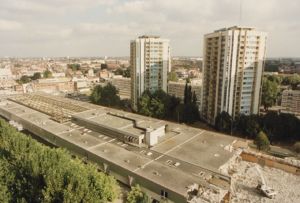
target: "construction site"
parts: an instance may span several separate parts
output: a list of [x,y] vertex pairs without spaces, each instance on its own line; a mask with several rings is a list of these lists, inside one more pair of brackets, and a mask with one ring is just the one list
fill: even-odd
[[147,193],[153,202],[272,202],[300,202],[300,161],[295,158],[278,158],[258,152],[249,148],[248,141],[218,133],[162,120],[147,117],[127,112],[51,95],[41,94],[23,94],[0,100],[0,116],[8,120],[10,124],[21,130],[25,129],[38,136],[42,139],[56,146],[65,148],[86,161],[96,163],[101,171],[114,176],[117,180],[128,186],[139,184],[143,190]]

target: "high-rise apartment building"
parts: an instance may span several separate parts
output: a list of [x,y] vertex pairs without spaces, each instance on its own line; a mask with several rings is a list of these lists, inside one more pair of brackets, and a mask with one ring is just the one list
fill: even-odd
[[257,114],[259,111],[261,86],[266,44],[266,33],[257,31],[253,28],[233,26],[235,27],[226,28],[218,30],[212,33],[206,34],[204,37],[203,74],[203,83],[201,115],[208,123],[213,124],[215,123],[215,118],[220,112],[225,111],[234,117],[240,114]]
[[131,95],[132,107],[137,110],[137,103],[139,98],[143,93],[146,89],[152,92],[161,89],[167,92],[167,75],[171,68],[170,61],[170,53],[169,40],[161,38],[157,36],[142,36],[137,39],[131,41],[130,48],[130,61],[132,70],[131,77]]

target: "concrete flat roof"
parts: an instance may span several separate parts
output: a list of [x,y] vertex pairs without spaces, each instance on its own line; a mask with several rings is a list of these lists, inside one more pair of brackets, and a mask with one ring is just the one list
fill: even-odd
[[[165,136],[161,137],[158,144],[151,148],[131,146],[116,139],[91,130],[70,121],[62,124],[54,121],[47,115],[11,101],[5,101],[0,102],[0,114],[5,117],[3,112],[8,112],[13,115],[54,134],[64,140],[90,152],[121,167],[180,194],[186,195],[187,187],[195,183],[203,185],[208,185],[207,180],[216,175],[222,175],[218,173],[219,167],[226,163],[233,155],[233,153],[225,149],[226,146],[232,144],[235,138],[221,134],[211,132],[174,123],[146,117],[135,114],[76,101],[75,103],[92,109],[80,113],[76,113],[76,116],[80,116],[111,127],[122,128],[133,133],[140,133],[132,127],[130,120],[115,117],[104,113],[108,112],[112,112],[132,118],[136,119],[139,125],[150,126],[159,126],[163,124],[168,124],[169,129]],[[66,102],[70,99],[61,98]],[[228,190],[230,186],[226,188],[218,187]]]

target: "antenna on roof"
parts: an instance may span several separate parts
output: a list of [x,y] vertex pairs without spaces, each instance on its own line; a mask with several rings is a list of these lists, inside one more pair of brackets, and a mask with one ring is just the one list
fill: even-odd
[[240,0],[240,4],[239,13],[239,24],[241,27],[242,21],[242,8],[243,0]]

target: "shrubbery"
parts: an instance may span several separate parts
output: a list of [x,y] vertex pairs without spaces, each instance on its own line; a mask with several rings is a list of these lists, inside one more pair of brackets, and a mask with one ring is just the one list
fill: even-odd
[[111,107],[119,107],[120,105],[120,97],[118,96],[118,92],[117,88],[110,83],[107,84],[107,85],[103,87],[100,85],[95,86],[91,94],[90,99],[92,103],[106,106]]
[[260,131],[254,141],[254,145],[255,143],[256,145],[259,150],[263,150],[265,151],[270,149],[270,144],[269,140],[267,136],[264,132],[261,131],[261,133]]
[[[192,123],[199,120],[199,111],[197,103],[197,98],[195,92],[192,92],[191,87],[187,82],[185,87],[184,96],[184,100],[182,104],[180,99],[174,96],[169,95],[162,90],[158,90],[154,92],[150,92],[149,90],[144,91],[142,95],[139,99],[136,111],[142,115],[153,117],[161,119],[167,119],[179,122]],[[110,82],[106,86],[102,86],[98,85],[93,88],[92,93],[90,97],[90,101],[95,104],[103,105],[104,106],[120,108],[124,110],[130,111],[130,101],[126,100],[120,100],[120,97],[118,95],[118,90]]]
[[64,149],[53,149],[43,145],[10,127],[4,120],[0,119],[0,202],[107,202],[115,199],[119,189],[115,179],[100,172],[98,172],[96,166],[91,164],[84,164],[78,159],[72,159],[70,155]]
[[294,147],[294,150],[298,153],[300,153],[300,142],[296,142],[293,147]]
[[128,193],[126,201],[128,203],[149,203],[150,201],[149,202],[149,197],[142,191],[139,185],[135,185],[137,186],[132,187],[130,192]]
[[[267,132],[269,138],[271,142],[281,142],[292,143],[300,140],[300,120],[295,116],[291,114],[273,112],[269,112],[265,115],[241,115],[236,117],[233,121],[233,132],[238,133],[238,134],[248,138],[255,139],[257,134],[261,131]],[[231,116],[227,113],[221,112],[217,117],[215,125],[216,129],[223,132],[227,132],[230,130],[231,120]]]

